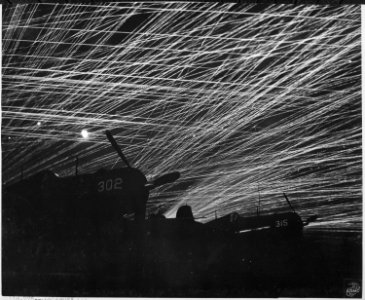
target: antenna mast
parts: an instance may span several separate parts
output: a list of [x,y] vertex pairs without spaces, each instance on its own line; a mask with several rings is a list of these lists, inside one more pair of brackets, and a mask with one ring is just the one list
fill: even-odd
[[257,183],[258,192],[259,198],[257,209],[257,216],[261,215],[260,214],[260,201],[261,203],[260,194],[259,183]]
[[78,176],[78,167],[79,161],[78,156],[76,156],[75,165],[75,176]]

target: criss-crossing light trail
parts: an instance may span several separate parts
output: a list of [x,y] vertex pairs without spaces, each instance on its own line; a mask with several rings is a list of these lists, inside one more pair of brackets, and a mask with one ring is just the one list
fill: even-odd
[[[48,168],[64,176],[74,173],[74,156],[79,156],[80,172],[93,172],[102,167],[109,168],[123,166],[106,139],[104,130],[111,129],[130,161],[150,178],[169,171],[179,170],[182,176],[175,184],[161,187],[150,195],[149,212],[162,209],[167,217],[172,217],[180,204],[190,204],[197,217],[204,217],[203,221],[235,211],[245,215],[253,215],[260,196],[262,213],[288,209],[282,193],[287,193],[297,211],[303,216],[318,214],[321,218],[312,226],[324,229],[360,230],[362,216],[360,34],[360,7],[270,6],[265,8],[249,5],[160,2],[123,3],[63,5],[43,4],[9,6],[3,8],[2,145],[3,181],[8,182],[19,180],[21,169],[26,177]],[[85,141],[80,134],[82,129],[88,129],[89,139]]]

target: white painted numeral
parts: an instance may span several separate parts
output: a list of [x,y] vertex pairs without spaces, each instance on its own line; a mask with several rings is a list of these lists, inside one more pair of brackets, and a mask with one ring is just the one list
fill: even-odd
[[286,219],[282,219],[284,220],[276,220],[275,223],[275,227],[287,227],[288,225],[288,220]]
[[112,179],[108,179],[107,181],[106,179],[105,186],[105,190],[107,191],[111,191],[113,188],[113,181]]
[[123,184],[122,178],[118,177],[119,178],[115,178],[114,185],[114,189],[122,189],[122,182]]
[[98,181],[98,187],[97,191],[99,192],[103,192],[104,190],[104,181],[100,181],[99,183]]
[[118,177],[113,179],[108,179],[100,181],[98,183],[97,191],[100,192],[116,190],[121,190],[122,188],[123,181],[122,178]]

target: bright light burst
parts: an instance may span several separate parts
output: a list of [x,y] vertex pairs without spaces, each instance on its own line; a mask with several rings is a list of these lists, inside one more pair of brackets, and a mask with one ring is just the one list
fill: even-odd
[[84,130],[81,130],[81,135],[84,139],[88,139],[89,137],[89,133],[86,129],[82,129]]
[[[126,156],[149,177],[173,170],[180,170],[183,176],[173,185],[162,187],[151,195],[149,211],[162,208],[169,217],[174,215],[179,205],[189,203],[198,217],[214,218],[214,211],[221,215],[234,211],[247,215],[255,213],[259,192],[263,212],[274,211],[287,207],[281,192],[286,192],[299,213],[303,216],[315,213],[322,218],[313,226],[357,230],[361,228],[361,127],[360,6],[323,7],[307,6],[269,6],[265,9],[250,5],[238,7],[233,4],[173,3],[122,3],[65,5],[39,4],[11,6],[3,8],[3,74],[2,108],[3,178],[8,182],[18,179],[22,167],[25,177],[48,168],[65,176],[74,172],[74,157],[78,154],[81,172],[93,172],[102,167],[113,167],[119,159],[104,135],[105,129],[112,129]],[[94,133],[87,141],[80,139],[80,130],[87,128]],[[42,120],[42,126],[36,126],[38,120]]]

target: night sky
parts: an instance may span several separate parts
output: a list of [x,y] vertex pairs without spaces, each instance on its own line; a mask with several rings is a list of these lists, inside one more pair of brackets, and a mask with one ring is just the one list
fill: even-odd
[[[318,213],[319,221],[311,225],[314,229],[347,230],[362,230],[362,212],[361,93],[360,6],[329,7],[276,5],[266,6],[223,4],[145,2],[134,3],[82,4],[78,5],[30,4],[3,7],[2,48],[2,176],[4,184],[18,181],[22,170],[25,178],[48,168],[61,176],[73,175],[75,156],[79,157],[79,173],[92,173],[101,168],[115,168],[124,166],[106,139],[104,130],[111,130],[131,164],[144,172],[151,179],[165,172],[180,171],[182,176],[176,183],[160,187],[151,193],[148,209],[150,213],[162,210],[168,218],[174,216],[179,205],[187,203],[192,206],[195,215],[205,221],[234,211],[244,215],[254,215],[260,196],[262,213],[289,210],[282,193],[287,194],[296,210],[303,217]],[[83,129],[89,132],[87,139],[80,134]]]

